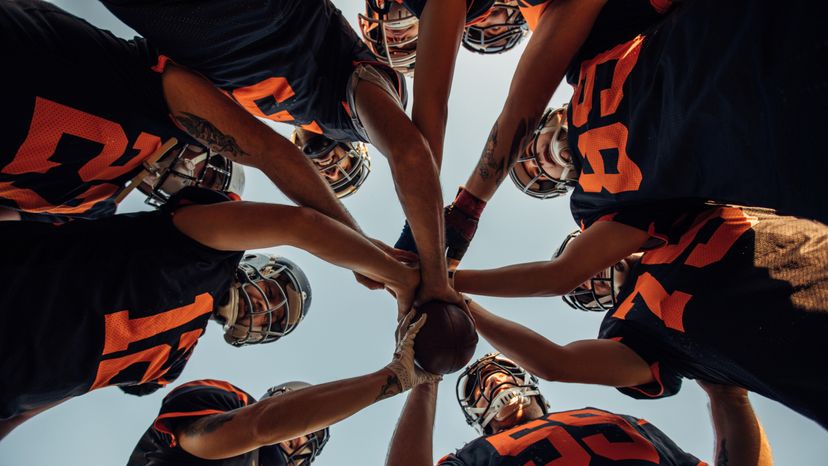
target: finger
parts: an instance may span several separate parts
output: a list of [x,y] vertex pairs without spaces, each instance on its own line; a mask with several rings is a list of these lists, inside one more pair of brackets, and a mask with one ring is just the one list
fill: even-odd
[[414,338],[421,328],[425,325],[427,318],[427,314],[422,314],[418,320],[409,326],[409,330],[408,330],[407,334]]

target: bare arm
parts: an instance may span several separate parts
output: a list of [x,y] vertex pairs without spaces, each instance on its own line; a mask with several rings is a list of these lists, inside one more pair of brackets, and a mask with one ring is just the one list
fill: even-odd
[[22,219],[19,212],[10,208],[0,207],[0,221],[18,221]]
[[517,66],[504,107],[494,124],[477,166],[468,179],[466,189],[479,198],[486,201],[490,200],[530,138],[544,110],[563,77],[570,62],[587,37],[597,16],[607,0],[556,0],[542,15]]
[[748,397],[748,392],[742,388],[715,384],[709,382],[697,381],[709,396],[711,416],[716,435],[715,456],[715,466],[773,466],[773,460],[770,446],[760,422],[753,410]]
[[257,168],[266,174],[285,195],[300,205],[314,208],[358,231],[359,227],[307,158],[289,141],[255,118],[223,94],[208,81],[197,74],[175,65],[168,65],[163,75],[163,84],[166,100],[176,122],[192,136],[208,147],[237,162]]
[[249,202],[227,202],[217,204],[188,206],[179,209],[173,218],[174,224],[181,232],[200,243],[218,250],[245,250],[287,245],[303,249],[328,262],[355,271],[392,288],[402,301],[411,300],[414,296],[399,296],[412,293],[419,279],[417,270],[404,265],[384,252],[371,241],[348,227],[312,209],[300,207]]
[[544,379],[554,381],[595,384],[619,387],[643,385],[652,382],[654,378],[647,363],[638,355],[622,343],[610,340],[587,340],[577,341],[564,346],[558,345],[533,331],[516,323],[490,313],[477,303],[471,300],[469,307],[475,320],[478,332],[498,350],[524,368]]
[[422,384],[412,390],[406,402],[391,441],[386,462],[387,466],[432,466],[432,440],[436,406],[437,390],[437,384]]
[[616,222],[603,221],[594,224],[571,242],[560,257],[549,261],[520,264],[487,270],[458,270],[454,276],[454,288],[461,292],[483,295],[505,297],[551,296],[561,295],[571,291],[598,272],[613,265],[622,259],[638,251],[650,237],[647,233],[632,227]]
[[415,238],[419,255],[422,280],[420,296],[424,300],[440,298],[449,301],[457,301],[460,296],[455,296],[448,283],[445,251],[443,217],[443,203],[437,168],[426,140],[417,128],[391,98],[377,86],[364,80],[358,86],[356,96],[359,113],[372,142],[388,159],[398,196]]
[[400,391],[396,378],[390,370],[384,369],[375,373],[314,386],[266,399],[252,405],[225,413],[203,417],[176,432],[180,445],[186,451],[203,459],[222,459],[242,454],[260,447],[286,441],[317,431],[341,420],[378,401],[396,394]]
[[426,3],[420,18],[413,95],[412,120],[428,142],[437,167],[441,167],[446,124],[448,116],[447,107],[457,54],[465,22],[466,6],[465,0],[440,0]]

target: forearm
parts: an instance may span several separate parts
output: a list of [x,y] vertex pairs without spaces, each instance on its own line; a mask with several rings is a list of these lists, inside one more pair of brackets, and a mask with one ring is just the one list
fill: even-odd
[[163,76],[164,93],[170,110],[179,126],[207,147],[236,162],[257,168],[264,172],[285,195],[298,204],[314,208],[357,230],[357,225],[310,162],[295,146],[227,97],[202,77],[176,65],[168,65]]
[[227,202],[219,204],[188,206],[178,210],[173,218],[174,224],[181,232],[202,244],[218,250],[246,250],[288,245],[303,249],[328,262],[357,272],[385,284],[398,284],[417,273],[391,257],[362,235],[333,219],[312,209],[292,206],[247,202]]
[[442,159],[446,124],[448,115],[447,107],[454,71],[455,62],[465,22],[466,4],[465,0],[444,0],[437,2],[427,2],[419,21],[419,32],[417,44],[418,52],[413,90],[412,120],[428,142],[436,166],[440,168]]
[[454,275],[454,288],[460,292],[479,295],[502,297],[540,297],[559,296],[570,291],[584,280],[578,281],[581,277],[567,272],[564,267],[557,265],[552,261],[545,261],[521,264],[517,264],[494,269],[480,270],[458,270]]
[[385,369],[368,375],[317,385],[265,399],[247,407],[221,414],[206,417],[189,425],[179,436],[181,446],[185,451],[205,459],[223,459],[246,453],[262,446],[275,444],[315,432],[341,420],[378,401],[399,393],[399,387],[396,378],[390,370]]
[[751,406],[746,391],[743,396],[715,395],[710,395],[710,409],[716,435],[715,456],[715,466],[740,466],[744,465],[757,466],[771,466],[773,462],[770,446],[765,435],[762,427]]
[[605,0],[557,0],[542,15],[519,62],[511,83],[508,96],[501,113],[494,124],[477,166],[466,182],[466,188],[476,196],[486,201],[490,200],[530,138],[545,108],[562,79],[570,62],[585,40]]
[[431,466],[433,462],[432,441],[435,416],[437,389],[437,384],[423,384],[412,389],[393,435],[385,465],[392,466]]

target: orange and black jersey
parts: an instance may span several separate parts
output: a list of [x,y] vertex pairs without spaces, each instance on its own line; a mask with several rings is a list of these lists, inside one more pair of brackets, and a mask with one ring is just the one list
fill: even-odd
[[346,96],[347,84],[357,63],[376,61],[336,7],[328,0],[241,0],[230,2],[222,0],[146,1],[124,0],[102,0],[106,7],[118,17],[145,37],[165,55],[174,61],[202,74],[235,100],[250,113],[260,118],[287,123],[342,141],[357,141],[362,139],[352,122]]
[[828,16],[828,3],[798,0],[781,4],[771,2],[699,0],[679,3],[660,19],[656,13],[612,27],[618,15],[608,15],[621,3],[609,1],[567,75],[575,90],[568,112],[569,145],[581,177],[570,199],[574,220],[585,228],[604,215],[630,210],[646,214],[657,203],[704,201],[771,208],[787,214],[828,222],[828,203],[823,202],[824,173],[828,172],[828,159],[823,157],[820,136],[828,125],[828,91],[828,68],[823,60],[828,33],[821,19]]
[[32,220],[43,218],[51,221],[68,217],[95,218],[113,214],[115,210],[114,198],[140,169],[141,163],[167,139],[174,137],[183,142],[193,141],[173,124],[163,97],[160,75],[150,69],[157,61],[157,53],[143,40],[122,40],[50,4],[34,0],[0,1],[0,53],[10,69],[0,74],[0,88],[8,90],[3,99],[6,117],[0,137],[0,206],[18,210],[25,219]]
[[181,449],[174,433],[205,416],[224,413],[250,405],[256,402],[255,398],[239,388],[225,381],[207,379],[194,381],[178,386],[164,398],[158,415],[151,426],[142,436],[130,457],[128,466],[175,466],[179,465],[253,466],[257,464],[268,466],[259,460],[259,451],[250,452],[246,454],[222,460],[205,460],[192,455]]
[[[466,23],[469,24],[479,19],[489,12],[495,0],[466,0],[466,5],[467,9],[466,14]],[[415,16],[420,17],[428,0],[401,0],[407,9],[411,11]]]
[[553,464],[595,466],[625,465],[630,466],[700,466],[706,464],[685,452],[656,427],[644,420],[625,415],[619,415],[593,408],[584,409],[552,413],[496,434],[481,437],[471,442],[454,454],[447,455],[438,463],[443,466],[524,466]]
[[828,352],[828,243],[828,228],[818,222],[775,215],[766,210],[730,207],[711,207],[680,219],[662,237],[667,243],[646,252],[632,268],[618,297],[618,305],[606,314],[600,330],[599,338],[617,340],[631,348],[650,365],[655,382],[642,386],[619,389],[634,398],[658,398],[672,395],[680,389],[682,378],[702,379],[722,384],[739,386],[776,400],[828,428],[828,374],[825,370],[825,356]]
[[[5,419],[40,406],[110,385],[120,385],[127,393],[146,394],[175,379],[181,372],[210,318],[215,301],[223,298],[234,277],[242,253],[217,251],[199,244],[177,230],[173,225],[170,212],[166,210],[114,216],[94,221],[78,220],[61,225],[32,222],[0,222],[0,233],[5,245],[0,262],[0,313],[7,324],[0,327],[0,378],[0,419]],[[192,194],[195,188],[185,188],[180,195]],[[226,199],[222,194],[208,191],[216,199]]]

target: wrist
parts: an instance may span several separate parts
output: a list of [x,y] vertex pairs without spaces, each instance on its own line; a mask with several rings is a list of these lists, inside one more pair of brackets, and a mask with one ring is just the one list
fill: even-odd
[[471,217],[479,219],[487,203],[486,201],[480,198],[464,187],[462,186],[458,188],[458,192],[452,204],[454,207],[462,211]]

